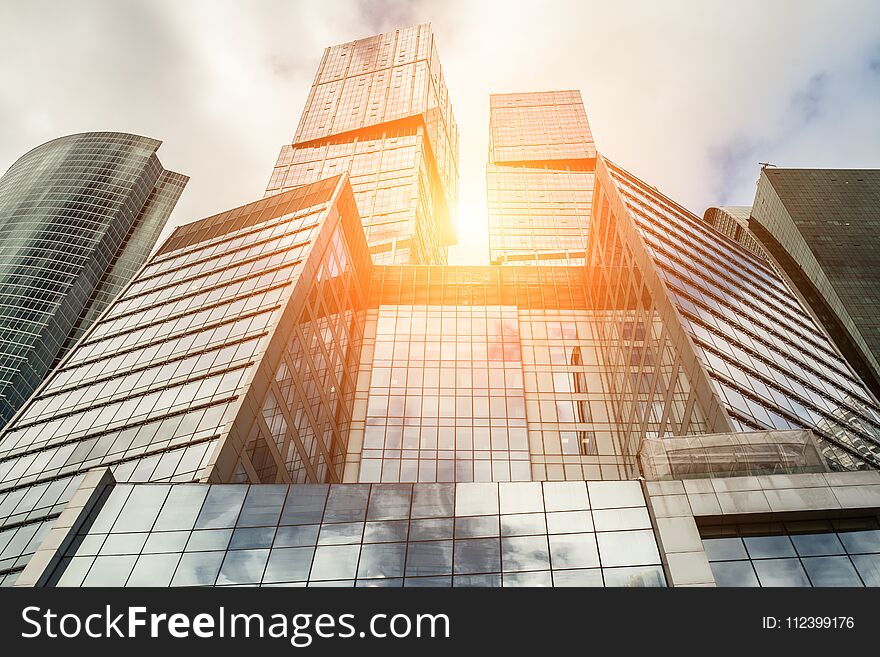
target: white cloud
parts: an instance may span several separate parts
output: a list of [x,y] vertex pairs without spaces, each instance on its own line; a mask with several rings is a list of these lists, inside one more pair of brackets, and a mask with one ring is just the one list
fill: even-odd
[[699,213],[712,203],[750,204],[760,159],[788,166],[880,167],[880,72],[869,65],[880,58],[880,4],[873,2],[683,2],[527,2],[523,0],[317,1],[159,1],[139,3],[98,1],[5,3],[0,6],[0,153],[0,169],[4,169],[30,148],[60,135],[83,130],[124,130],[163,139],[162,163],[193,178],[171,221],[190,221],[260,197],[280,146],[293,134],[324,46],[424,20],[433,22],[462,137],[461,152],[462,245],[452,254],[457,262],[481,262],[485,257],[485,175],[489,92],[581,88],[600,151]]

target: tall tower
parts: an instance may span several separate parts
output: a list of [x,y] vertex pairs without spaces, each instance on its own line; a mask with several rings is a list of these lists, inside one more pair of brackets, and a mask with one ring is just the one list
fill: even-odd
[[583,264],[589,229],[593,191],[596,150],[579,90],[500,94],[490,96],[490,138],[487,171],[490,263],[495,264]]
[[374,264],[441,264],[447,262],[447,247],[455,241],[455,214],[458,196],[458,132],[430,25],[423,24],[326,48],[293,141],[283,147],[266,189],[268,195],[348,171]]
[[146,260],[189,178],[164,169],[155,154],[162,142],[132,134],[97,132],[64,136],[35,148],[17,160],[0,180],[0,335],[0,428],[10,419],[52,368],[97,318]]
[[876,242],[880,220],[880,170],[810,169],[765,168],[761,172],[749,223],[750,228],[777,262],[791,284],[813,309],[815,315],[876,397],[880,398],[880,265]]

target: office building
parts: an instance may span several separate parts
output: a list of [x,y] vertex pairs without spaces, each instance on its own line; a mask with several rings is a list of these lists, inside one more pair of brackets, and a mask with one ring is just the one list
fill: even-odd
[[125,133],[97,132],[64,136],[33,149],[15,162],[0,180],[0,336],[0,427],[9,421],[50,370],[78,340],[146,260],[189,178],[164,169],[156,155],[160,141]]
[[880,397],[880,263],[875,242],[880,224],[880,170],[810,169],[795,169],[764,167],[761,172],[749,226],[778,264],[790,284],[806,302],[824,328],[876,398]]
[[583,103],[579,91],[550,91],[531,93],[495,94],[490,97],[490,137],[487,175],[490,264],[526,265],[583,264],[589,234],[596,151]]
[[[594,155],[587,240],[558,265],[448,266],[376,262],[349,174],[325,178],[178,228],[0,436],[0,578],[19,586],[276,586],[549,586],[880,585],[880,412],[865,386],[770,264],[602,155]],[[536,156],[521,145],[512,162]]]
[[374,264],[446,264],[448,245],[455,243],[455,213],[458,201],[458,132],[431,27],[425,24],[326,48],[292,143],[282,148],[266,191],[267,195],[348,172],[364,227]]

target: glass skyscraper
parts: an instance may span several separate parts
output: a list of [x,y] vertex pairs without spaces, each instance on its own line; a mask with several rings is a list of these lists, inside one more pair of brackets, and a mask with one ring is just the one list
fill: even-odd
[[449,245],[455,243],[455,213],[458,201],[458,132],[431,27],[425,24],[326,48],[292,144],[283,146],[267,188],[267,195],[348,171],[374,263],[381,264],[445,264]]
[[583,264],[588,240],[596,156],[596,149],[579,91],[551,91],[532,93],[498,94],[490,95],[490,138],[487,170],[490,264]]
[[0,328],[0,427],[7,422],[39,384],[45,375],[84,333],[146,260],[189,178],[164,169],[155,154],[162,142],[131,134],[98,132],[70,135],[45,143],[22,156],[0,179]]
[[[509,114],[521,114],[519,136],[493,134],[494,161],[513,199],[542,199],[529,175],[567,177],[551,184],[560,200],[577,187],[570,176],[589,176],[589,193],[539,215],[576,220],[579,232],[530,261],[500,257],[503,267],[390,262],[370,237],[371,207],[354,171],[319,179],[176,229],[0,436],[0,578],[18,586],[279,586],[547,586],[880,585],[880,413],[870,393],[770,263],[596,152],[576,93],[540,94]],[[346,53],[393,38],[385,35],[348,45]],[[581,127],[572,133],[547,127],[561,122]],[[423,34],[417,27],[390,35]]]
[[880,260],[877,256],[876,239],[880,225],[880,170],[832,169],[828,170],[764,167],[761,172],[749,225],[775,259],[792,286],[811,307],[815,315],[876,397],[880,397]]

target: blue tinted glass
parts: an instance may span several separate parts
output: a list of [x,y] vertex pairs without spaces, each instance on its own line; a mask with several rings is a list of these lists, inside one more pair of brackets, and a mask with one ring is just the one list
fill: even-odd
[[746,546],[747,551],[752,559],[758,559],[782,557],[791,557],[796,556],[794,548],[788,536],[783,535],[781,536],[765,536],[745,537],[743,540]]
[[351,579],[355,578],[360,547],[356,545],[342,545],[340,546],[321,546],[316,549],[310,580],[322,580]]
[[806,558],[802,559],[804,567],[814,587],[863,586],[850,559],[846,556],[825,556]]
[[194,525],[202,505],[209,490],[209,486],[186,484],[173,486],[154,525],[154,531],[183,530],[191,529]]
[[314,546],[317,542],[320,525],[297,525],[295,526],[281,526],[277,530],[273,547],[278,548],[291,547]]
[[392,521],[387,521],[367,522],[365,528],[363,542],[368,543],[398,542],[407,540],[409,524],[407,520],[394,520]]
[[261,581],[269,553],[269,549],[258,549],[256,550],[243,550],[227,552],[226,556],[222,564],[217,580],[217,585],[230,584],[248,584],[257,583]]
[[452,541],[446,541],[434,541],[410,543],[408,549],[406,565],[406,577],[436,575],[452,573]]
[[225,553],[221,552],[184,553],[181,559],[171,583],[172,586],[210,586],[214,584]]
[[238,528],[234,530],[229,546],[230,550],[239,549],[267,548],[272,547],[276,527]]
[[843,546],[835,533],[829,532],[824,533],[791,535],[791,539],[799,555],[804,556],[813,556],[834,555],[845,554]]
[[263,578],[263,583],[289,582],[304,581],[308,579],[314,551],[313,547],[276,548],[271,551]]
[[237,526],[260,526],[277,525],[287,493],[289,487],[285,485],[264,485],[250,486],[249,490],[237,522]]
[[459,574],[500,572],[501,568],[500,557],[500,538],[482,538],[480,539],[472,539],[456,540],[454,546],[454,573]]
[[801,587],[809,587],[810,583],[798,559],[768,559],[754,561],[753,564],[762,587],[780,587],[784,586]]
[[298,485],[292,487],[287,497],[280,521],[281,525],[301,525],[316,524],[321,522],[329,489],[329,485]]
[[455,487],[451,484],[444,484],[420,484],[414,488],[411,518],[452,517]]
[[331,485],[324,516],[324,522],[340,522],[363,521],[365,518],[370,486],[365,484],[348,484],[344,485]]
[[412,541],[445,539],[453,537],[453,518],[438,518],[436,519],[426,519],[412,520],[410,524],[409,539]]
[[838,534],[848,553],[852,554],[867,553],[880,553],[880,530],[868,530],[862,531],[841,532]]
[[412,485],[403,485],[386,484],[381,486],[373,486],[370,498],[367,519],[372,520],[394,520],[405,519],[409,517],[412,494]]
[[379,544],[364,545],[361,550],[360,561],[357,574],[358,578],[371,578],[402,577],[404,573],[404,562],[406,551],[406,543],[383,543]]
[[710,562],[711,569],[715,578],[717,587],[755,587],[759,586],[758,580],[750,561],[725,561],[721,562]]
[[872,587],[880,587],[880,555],[876,554],[869,554],[865,555],[853,555],[851,558],[865,586]]
[[747,559],[748,555],[746,551],[741,538],[712,538],[702,539],[703,547],[710,561],[726,560]]

